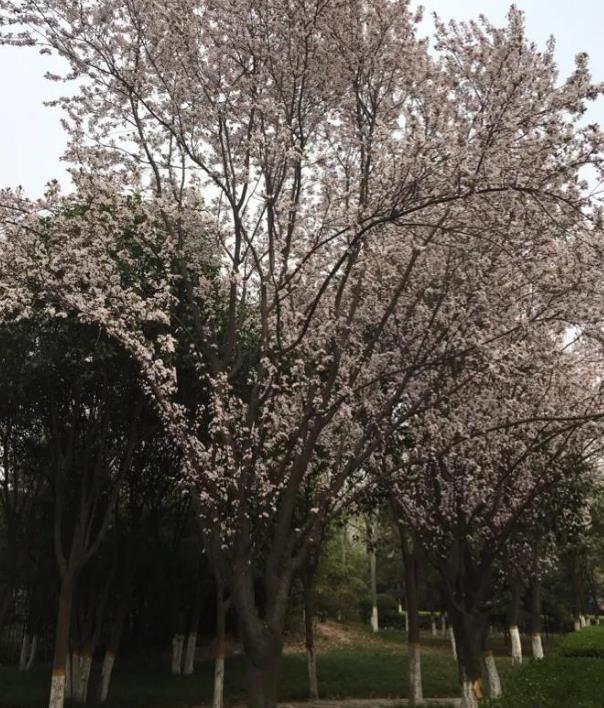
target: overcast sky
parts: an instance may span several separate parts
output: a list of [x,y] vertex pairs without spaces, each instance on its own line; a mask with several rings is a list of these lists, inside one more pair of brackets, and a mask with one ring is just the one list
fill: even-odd
[[[66,174],[60,159],[65,143],[58,109],[44,107],[43,102],[59,95],[66,88],[43,79],[45,71],[57,69],[57,63],[51,64],[49,56],[40,56],[30,48],[0,48],[0,187],[22,185],[30,197],[41,195],[47,181],[55,177],[66,184]],[[573,58],[580,50],[590,54],[593,77],[599,81],[604,81],[604,3],[599,0],[518,0],[517,5],[526,12],[528,36],[542,48],[550,34],[554,34],[557,44],[557,60],[563,77],[573,70]],[[443,18],[469,19],[482,13],[495,23],[503,23],[510,2],[502,0],[430,0],[424,4],[428,14],[434,11]],[[598,104],[593,106],[588,117],[590,121],[604,124],[604,101],[600,100]],[[424,23],[425,33],[429,32],[431,23],[428,17]]]

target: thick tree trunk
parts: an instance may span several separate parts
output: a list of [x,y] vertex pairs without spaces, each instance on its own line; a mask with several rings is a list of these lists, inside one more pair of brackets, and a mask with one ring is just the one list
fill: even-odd
[[79,668],[78,689],[77,693],[74,697],[76,701],[81,704],[85,704],[88,696],[88,688],[90,675],[92,664],[92,650],[90,646],[85,646],[80,656]]
[[421,648],[419,643],[408,643],[409,675],[409,705],[416,706],[423,704],[423,689],[421,667]]
[[214,672],[213,699],[212,708],[223,708],[224,692],[225,662],[225,655],[218,653],[215,659]]
[[462,708],[475,708],[482,697],[482,674],[481,645],[483,641],[485,626],[485,619],[477,610],[464,612],[452,607],[450,614],[457,650],[459,675],[461,687]]
[[483,653],[483,664],[489,690],[489,696],[493,699],[499,698],[502,694],[501,683],[494,656],[488,645],[488,639],[490,627],[487,621],[485,621],[482,630],[482,634],[481,645]]
[[268,652],[262,651],[254,657],[247,653],[246,659],[248,694],[248,708],[277,708],[277,686],[280,667],[281,653],[280,642],[278,647],[277,645]]
[[55,673],[54,669],[51,678],[51,684],[49,700],[49,708],[63,708],[65,699],[65,674],[59,672]]
[[277,689],[282,651],[282,643],[281,634],[271,630],[267,624],[259,621],[247,622],[243,619],[243,642],[245,651],[248,695],[248,708],[277,708]]
[[[252,564],[248,555],[242,555],[233,563],[231,572],[232,584],[230,589],[237,613],[246,660],[248,695],[248,708],[275,708],[277,704],[277,690],[283,643],[282,638],[292,580],[295,571],[301,570],[305,557],[302,552],[297,556],[295,564],[289,553],[283,536],[273,546],[267,557],[264,578],[264,602],[260,612],[256,598],[256,583]],[[287,549],[282,551],[281,541]]]
[[544,658],[544,654],[543,649],[541,633],[541,601],[540,582],[538,577],[534,575],[531,585],[531,637],[532,655],[535,660],[540,660]]
[[480,693],[477,693],[477,685],[471,681],[463,680],[461,690],[461,708],[478,708],[480,699]]
[[109,649],[107,649],[104,656],[101,673],[101,677],[99,686],[98,697],[99,702],[103,703],[107,700],[115,657],[114,653]]
[[415,540],[400,522],[398,526],[402,552],[405,576],[406,602],[406,615],[408,622],[408,631],[407,635],[409,666],[409,699],[410,705],[415,706],[423,703],[423,694],[421,672],[421,659],[419,613],[419,567],[418,548]]
[[485,668],[489,689],[489,696],[494,699],[500,697],[502,694],[502,690],[500,678],[493,653],[490,649],[484,650],[484,660]]
[[541,634],[533,634],[531,639],[532,651],[533,658],[536,660],[540,660],[544,658],[543,644]]
[[131,546],[130,554],[126,556],[127,560],[121,578],[118,606],[112,628],[109,642],[106,648],[98,691],[98,701],[103,704],[107,699],[115,660],[120,644],[124,624],[130,603],[132,592],[135,564],[134,563],[134,546]]
[[52,668],[52,675],[49,702],[49,708],[63,708],[65,696],[66,666],[66,661],[68,649],[73,593],[73,580],[70,578],[62,580],[59,598],[59,603],[55,636],[54,654]]
[[521,593],[521,585],[519,580],[515,578],[512,583],[511,588],[512,593],[510,606],[508,616],[508,624],[511,642],[512,665],[518,665],[522,663],[522,647],[519,628]]
[[512,647],[512,664],[522,664],[522,642],[520,638],[520,630],[517,624],[510,625],[510,639]]
[[279,589],[279,598],[271,597],[271,592],[267,593],[266,618],[259,617],[254,598],[252,577],[238,579],[235,585],[235,600],[239,619],[246,659],[248,698],[248,708],[277,708],[277,689],[282,651],[282,630],[285,611],[285,601],[290,584],[286,582]]
[[173,634],[172,643],[172,648],[171,671],[172,675],[180,675],[182,671],[182,666],[183,648],[185,639],[184,634],[180,633]]
[[194,671],[196,649],[197,643],[197,632],[190,631],[187,636],[184,655],[183,670],[183,675],[192,675]]
[[438,636],[437,635],[437,631],[436,618],[434,614],[431,614],[431,635],[434,637]]
[[81,652],[79,648],[77,648],[72,651],[71,660],[71,696],[75,701],[79,701],[80,691],[81,667],[82,659]]
[[522,663],[522,647],[520,633],[518,625],[511,625],[509,628],[510,633],[511,645],[511,649],[512,665],[518,665]]

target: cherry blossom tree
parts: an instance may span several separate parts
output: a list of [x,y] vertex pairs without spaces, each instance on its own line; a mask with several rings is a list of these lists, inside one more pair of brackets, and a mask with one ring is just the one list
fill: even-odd
[[[597,127],[579,124],[586,102],[599,94],[580,55],[573,75],[559,84],[550,45],[541,53],[525,39],[521,12],[511,10],[507,26],[499,30],[485,22],[438,27],[434,56],[416,33],[417,19],[405,0],[190,0],[160,4],[145,0],[49,0],[1,1],[5,43],[38,45],[67,59],[78,92],[63,100],[76,195],[66,200],[53,190],[38,204],[6,192],[0,202],[4,248],[0,260],[0,315],[5,319],[24,317],[39,300],[50,314],[76,311],[83,321],[98,323],[138,361],[142,381],[180,449],[205,527],[213,530],[241,624],[248,666],[250,706],[273,707],[289,586],[326,524],[355,495],[355,482],[391,432],[459,394],[471,378],[467,360],[495,342],[514,351],[513,334],[530,323],[566,316],[569,290],[578,291],[595,275],[561,240],[598,227],[590,199],[577,175],[585,164],[599,169],[602,137]],[[175,345],[186,341],[204,397],[192,407],[179,402]],[[297,524],[296,505],[309,478],[315,479],[317,504],[303,523]],[[132,276],[143,257],[155,264],[150,282]],[[260,567],[266,605],[256,603],[253,575]]]
[[[599,387],[579,356],[554,348],[555,339],[533,338],[545,352],[534,345],[515,349],[511,361],[508,352],[498,365],[492,360],[487,374],[477,387],[467,386],[458,397],[449,399],[443,408],[434,407],[406,433],[406,447],[386,459],[387,479],[395,484],[393,497],[399,516],[416,529],[440,574],[448,604],[448,613],[455,633],[464,705],[473,706],[480,697],[481,652],[486,630],[486,601],[491,599],[494,565],[517,544],[516,557],[523,540],[544,527],[543,508],[557,508],[557,515],[576,515],[576,506],[567,490],[590,482],[591,462],[601,454],[601,401]],[[506,359],[518,373],[509,378]],[[549,518],[550,531],[561,521]],[[520,588],[520,576],[511,584]]]

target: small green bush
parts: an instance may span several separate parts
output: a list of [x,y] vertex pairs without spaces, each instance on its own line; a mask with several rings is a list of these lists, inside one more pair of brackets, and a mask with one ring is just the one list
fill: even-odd
[[[385,594],[378,594],[377,598],[379,622],[380,626],[384,628],[388,627],[393,628],[401,627],[401,617],[398,611],[398,603],[391,595]],[[364,623],[369,623],[372,609],[372,601],[370,597],[364,597],[359,604],[359,611],[361,619]]]
[[561,655],[569,657],[589,657],[604,658],[604,625],[589,626],[577,632],[573,632],[565,636],[560,643],[559,647]]

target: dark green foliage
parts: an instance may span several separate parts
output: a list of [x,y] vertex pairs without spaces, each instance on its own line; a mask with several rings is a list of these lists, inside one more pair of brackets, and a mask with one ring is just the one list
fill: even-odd
[[[398,603],[393,597],[387,594],[377,594],[379,622],[381,627],[388,628],[397,628],[401,626],[402,621],[401,616],[398,611]],[[359,606],[359,611],[361,619],[364,623],[369,623],[372,609],[372,599],[368,596],[361,599]]]
[[317,575],[316,590],[316,598],[317,616],[324,618],[330,618],[342,621],[358,621],[359,615],[358,601],[368,592],[368,572],[365,546],[356,537],[352,538],[341,528],[335,526],[329,529],[323,546]]
[[[587,627],[578,632],[574,632],[567,635],[560,643],[560,654],[567,657],[591,657],[604,659],[604,625]],[[602,665],[602,684],[604,689],[604,665]]]
[[530,662],[515,670],[504,686],[505,696],[500,700],[487,704],[493,708],[602,708],[604,685],[604,663],[602,659],[588,658],[554,657],[538,662]]

